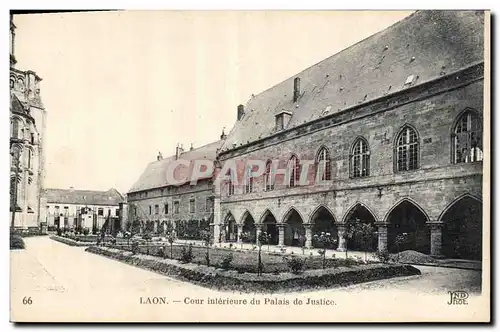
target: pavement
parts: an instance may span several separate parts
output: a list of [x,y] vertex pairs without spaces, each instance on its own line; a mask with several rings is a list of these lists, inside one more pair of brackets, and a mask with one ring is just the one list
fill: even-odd
[[[374,321],[394,321],[404,317],[403,321],[443,321],[443,317],[455,317],[452,321],[482,320],[489,312],[483,308],[489,300],[488,294],[481,295],[481,271],[431,267],[418,267],[423,275],[382,280],[338,288],[281,294],[244,294],[232,292],[220,292],[177,280],[87,252],[81,247],[73,247],[51,240],[47,237],[25,238],[26,250],[10,250],[11,266],[11,321],[22,322],[111,322],[242,321]],[[468,291],[469,297],[467,306],[454,306],[447,304],[450,299],[449,291]],[[219,305],[209,304],[209,299],[240,301],[247,300],[246,304],[231,304]],[[151,304],[156,297],[158,304]]]

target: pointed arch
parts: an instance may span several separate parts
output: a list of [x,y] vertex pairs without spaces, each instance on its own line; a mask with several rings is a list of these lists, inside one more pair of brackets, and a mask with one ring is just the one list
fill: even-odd
[[483,205],[480,199],[470,194],[466,193],[456,198],[450,205],[446,207],[439,219],[443,221],[442,236],[442,244],[441,253],[450,258],[456,258],[482,260],[483,216]]
[[254,216],[248,211],[250,210],[246,209],[241,216],[240,221],[239,219],[239,224],[243,224],[243,223],[248,216],[249,216],[254,220],[256,219],[252,217]]
[[286,223],[286,221],[291,215],[294,211],[298,214],[302,221],[303,224],[305,219],[306,220],[297,208],[293,206],[290,206],[283,215],[281,222],[284,223]]
[[350,177],[353,178],[369,176],[370,172],[370,148],[367,140],[363,136],[358,136],[353,142],[350,151],[350,161],[349,165],[350,171]]
[[420,137],[416,128],[408,123],[405,123],[400,129],[394,139],[393,145],[394,149],[394,168],[395,172],[414,170],[420,168]]
[[314,224],[314,220],[318,212],[319,212],[324,209],[325,210],[326,210],[331,217],[334,223],[336,223],[336,219],[334,214],[332,210],[326,205],[325,204],[321,204],[317,206],[311,213],[308,220],[308,223],[313,224]]
[[[388,252],[394,252],[408,250],[414,250],[426,254],[430,254],[430,229],[428,225],[429,217],[425,210],[414,201],[409,198],[403,198],[394,205],[388,212],[384,219],[388,225],[387,241],[388,245]],[[399,236],[404,236],[405,240],[402,244],[397,241]]]
[[415,206],[425,217],[428,222],[430,219],[428,215],[422,207],[416,202],[412,199],[408,197],[406,197],[401,199],[397,202],[397,203],[393,205],[391,209],[386,213],[383,220],[385,221],[383,222],[388,222],[388,218],[395,208],[396,208],[401,204],[405,202],[407,202]]
[[343,224],[346,224],[347,222],[348,217],[355,211],[358,206],[359,206],[367,210],[372,216],[375,221],[377,221],[379,220],[377,216],[373,211],[372,209],[371,209],[365,204],[359,201],[356,201],[356,203],[352,204],[346,211],[341,219]]
[[223,218],[224,223],[230,220],[236,221],[236,219],[234,217],[233,213],[231,211],[227,211],[227,213],[225,215],[224,220]]
[[321,145],[317,151],[315,160],[316,172],[317,172],[316,177],[319,178],[319,174],[321,174],[321,181],[330,181],[331,179],[331,158],[329,150],[325,145]]
[[470,198],[477,201],[481,204],[482,204],[482,199],[479,197],[470,193],[465,193],[457,197],[448,204],[443,210],[440,215],[438,219],[441,222],[443,217],[456,203],[465,198]]
[[272,212],[270,208],[266,208],[264,212],[261,215],[259,219],[259,223],[263,223],[265,219],[269,216],[272,216],[277,223],[277,221],[276,214]]

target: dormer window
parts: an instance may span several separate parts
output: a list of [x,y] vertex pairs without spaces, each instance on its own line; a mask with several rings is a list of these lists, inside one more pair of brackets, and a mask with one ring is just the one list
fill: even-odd
[[286,128],[293,113],[286,111],[283,110],[275,116],[275,128],[277,132]]

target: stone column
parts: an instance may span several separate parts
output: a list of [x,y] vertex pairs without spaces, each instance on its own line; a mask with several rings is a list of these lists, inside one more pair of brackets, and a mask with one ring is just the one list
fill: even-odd
[[430,227],[430,247],[431,245],[430,252],[431,256],[439,257],[442,256],[442,229],[444,225],[442,221],[435,221],[431,222],[427,222],[428,227]]
[[388,249],[388,224],[384,223],[377,223],[378,229],[378,251],[380,252],[387,251]]
[[337,225],[338,235],[338,247],[337,251],[345,252],[347,249],[347,245],[345,235],[346,230],[346,226],[343,224],[339,225]]
[[306,223],[307,224],[303,224],[303,225],[305,229],[305,238],[306,236],[305,243],[305,248],[309,249],[312,248],[312,224]]
[[241,224],[236,224],[237,226],[237,243],[240,244],[242,243],[241,234],[242,236],[243,225]]
[[261,223],[257,223],[255,224],[256,228],[256,244],[259,245],[259,237],[262,231],[263,224]]
[[279,239],[278,245],[281,247],[285,246],[284,245],[285,231],[285,224],[281,223],[279,223],[278,225],[277,223]]

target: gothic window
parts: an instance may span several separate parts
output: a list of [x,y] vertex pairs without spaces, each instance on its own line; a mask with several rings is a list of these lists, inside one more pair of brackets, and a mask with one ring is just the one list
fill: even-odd
[[28,169],[30,169],[32,168],[32,152],[29,148],[27,151],[28,151],[28,165],[27,163]]
[[316,163],[317,167],[318,176],[321,175],[321,180],[323,181],[327,181],[331,180],[331,168],[329,150],[324,147],[322,147],[319,151],[317,157]]
[[230,178],[228,182],[228,196],[234,195],[234,188],[233,175],[231,171],[229,171],[229,178]]
[[174,214],[179,214],[179,201],[175,201],[174,204]]
[[289,186],[292,187],[296,186],[299,184],[300,176],[300,165],[297,156],[293,155],[289,160],[288,169],[290,177],[289,178]]
[[212,198],[207,198],[206,201],[206,212],[212,212],[213,210],[213,202]]
[[251,193],[253,190],[253,184],[252,169],[249,167],[247,167],[245,177],[245,193]]
[[476,112],[469,110],[460,116],[454,128],[452,136],[453,160],[454,163],[463,163],[474,162],[483,160],[482,129],[482,125],[479,117]]
[[396,144],[396,163],[397,171],[407,171],[417,169],[419,162],[418,158],[419,154],[419,145],[417,132],[412,128],[408,126],[405,126],[400,133],[397,139]]
[[159,214],[159,205],[155,205],[155,214]]
[[274,190],[273,176],[272,173],[272,162],[270,159],[266,164],[266,169],[264,174],[265,190],[268,191]]
[[14,138],[20,138],[19,135],[19,120],[15,118],[13,120],[12,118],[11,136]]
[[189,208],[190,206],[190,213],[194,213],[195,211],[195,200],[196,199],[192,198],[189,203],[190,203]]
[[363,177],[369,175],[369,168],[370,154],[368,146],[366,140],[362,138],[358,138],[355,142],[352,149],[350,166],[351,168],[351,177],[355,178],[356,177]]
[[169,211],[169,207],[167,203],[165,204],[164,205],[164,214],[167,215]]

